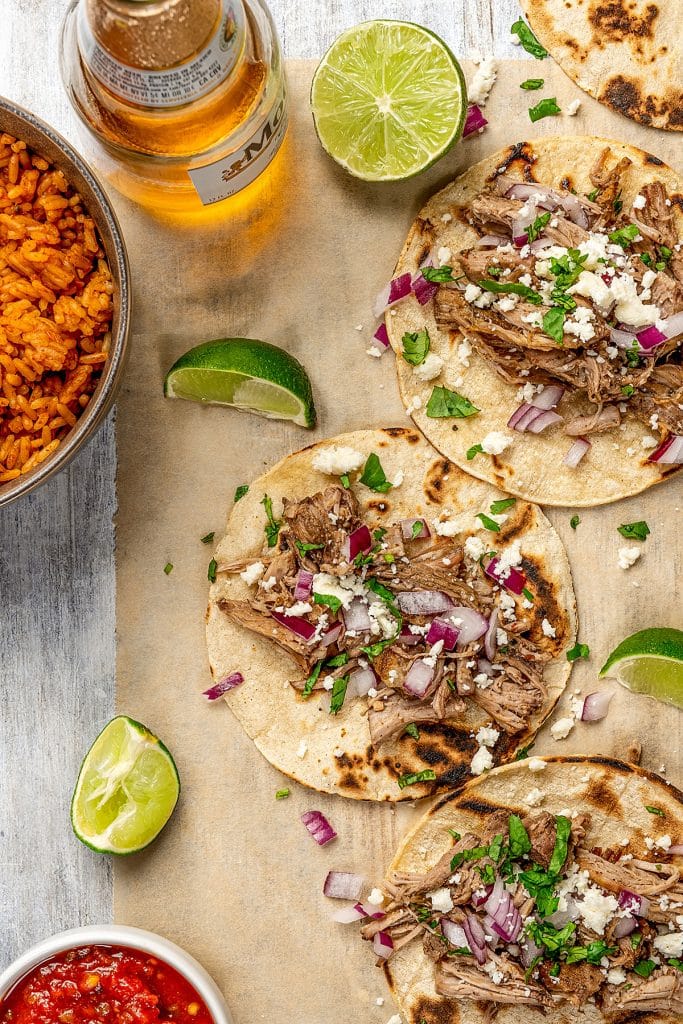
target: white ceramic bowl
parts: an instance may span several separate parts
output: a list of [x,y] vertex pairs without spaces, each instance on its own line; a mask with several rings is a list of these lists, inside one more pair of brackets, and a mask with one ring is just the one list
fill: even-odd
[[145,952],[168,964],[182,975],[195,989],[205,1004],[215,1024],[235,1024],[218,987],[206,970],[186,952],[174,943],[154,933],[131,927],[115,925],[104,925],[75,928],[52,936],[36,944],[11,964],[0,976],[0,1000],[7,994],[29,973],[36,967],[58,953],[88,945],[120,946]]

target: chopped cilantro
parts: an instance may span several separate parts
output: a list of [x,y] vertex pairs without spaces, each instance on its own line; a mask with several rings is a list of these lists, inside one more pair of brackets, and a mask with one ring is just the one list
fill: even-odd
[[561,113],[561,109],[557,103],[556,97],[545,98],[528,110],[530,120],[534,123],[548,116],[553,116]]
[[411,533],[411,539],[416,540],[423,531],[424,525],[424,520],[418,519],[412,524]]
[[581,521],[579,515],[573,515],[570,520],[570,525],[573,530],[576,530],[577,526],[579,525]]
[[484,513],[480,513],[476,515],[480,520],[483,526],[487,529],[494,532],[500,532],[500,525]]
[[528,758],[529,754],[529,751],[533,748],[534,744],[533,743],[521,748],[520,748],[515,757],[516,761],[522,760]]
[[300,554],[304,555],[310,551],[315,550],[320,550],[324,549],[325,545],[323,544],[306,543],[296,540],[295,544]]
[[543,947],[551,953],[559,953],[571,946],[576,927],[575,923],[570,921],[560,929],[555,928],[550,922],[546,921],[539,922],[533,921],[527,925],[526,930],[538,947]]
[[502,268],[494,266],[487,267],[487,273],[490,277],[495,278],[499,277],[502,272]]
[[574,946],[567,952],[566,961],[569,964],[585,961],[595,965],[599,965],[603,957],[613,955],[618,951],[618,946],[611,947],[601,940],[597,940],[590,943],[586,946]]
[[343,652],[325,661],[325,667],[333,668],[340,667],[349,661],[350,656],[347,652]]
[[561,970],[561,966],[560,962],[557,962],[552,964],[552,965],[549,969],[549,975],[553,977],[559,976]]
[[651,814],[659,816],[664,817],[666,816],[664,811],[660,808],[655,807],[650,805],[644,805],[647,812]]
[[454,840],[456,842],[458,842],[461,838],[461,834],[455,830],[451,829],[447,829],[448,832]]
[[417,725],[414,723],[409,723],[403,731],[414,739],[418,740],[420,734]]
[[622,386],[620,390],[625,397],[631,397],[634,393],[635,388],[631,385]]
[[655,969],[656,965],[653,960],[648,959],[646,960],[642,960],[633,967],[634,972],[647,980]]
[[212,542],[215,536],[215,532],[211,532],[200,538],[201,543],[208,544]]
[[680,971],[683,971],[683,961],[677,958],[671,958],[667,960],[667,964],[675,968]]
[[600,192],[600,188],[596,188],[587,195],[587,199],[591,202],[595,202]]
[[302,692],[302,698],[307,699],[310,695],[320,675],[323,665],[323,661],[322,659],[316,663],[307,679]]
[[666,262],[660,260],[655,263],[655,269],[658,271],[663,271],[666,267]]
[[173,568],[173,564],[169,562],[164,566],[163,572],[167,575],[168,575],[172,572]]
[[648,267],[652,265],[652,256],[648,253],[640,253],[639,256],[642,262]]
[[389,589],[385,587],[374,578],[370,578],[366,580],[366,586],[385,602],[396,618],[400,618],[401,614],[395,602],[395,595]]
[[502,834],[497,834],[489,845],[488,854],[491,860],[497,863],[501,858],[503,850],[503,842],[504,842]]
[[534,91],[539,89],[543,87],[544,83],[544,79],[527,79],[520,84],[520,88],[529,91]]
[[476,414],[480,411],[466,397],[443,386],[434,386],[426,407],[426,415],[431,418],[466,418]]
[[542,232],[543,228],[548,224],[551,216],[550,211],[537,216],[532,223],[526,228],[527,242],[530,243],[536,240]]
[[564,309],[559,306],[554,306],[543,315],[542,324],[543,331],[557,343],[563,344],[564,326],[566,314]]
[[475,444],[467,450],[466,455],[467,461],[471,461],[475,458],[477,454],[483,453],[483,448],[481,444]]
[[516,498],[508,498],[495,501],[490,505],[490,513],[497,515],[502,513],[516,504]]
[[249,485],[243,484],[237,487],[234,494],[234,503],[236,503],[249,492]]
[[424,330],[412,333],[408,332],[404,333],[402,340],[403,349],[402,354],[404,360],[414,366],[420,365],[425,360],[430,348],[430,340],[428,332],[425,328]]
[[533,304],[538,305],[542,304],[542,299],[540,294],[529,287],[518,282],[507,282],[480,280],[476,283],[484,290],[498,294],[509,293],[517,294],[523,297]]
[[341,601],[338,597],[331,595],[327,595],[315,593],[313,597],[314,604],[318,604],[329,608],[335,615],[341,606]]
[[637,949],[640,945],[642,941],[642,934],[639,932],[635,932],[631,934],[630,939],[632,948]]
[[216,559],[212,558],[209,564],[207,573],[208,579],[211,583],[214,583],[216,579],[217,565]]
[[548,872],[558,876],[567,858],[568,846],[568,842],[571,831],[571,820],[559,814],[556,818],[556,840],[552,856],[548,868]]
[[622,193],[620,189],[612,203],[613,209],[616,213],[620,213],[623,208],[623,202],[621,198]]
[[522,590],[522,594],[526,599],[528,601],[532,603],[534,602],[534,597],[532,593],[528,588],[524,587]]
[[277,790],[275,796],[276,800],[282,800],[288,798],[290,794],[290,789],[288,788]]
[[634,368],[640,366],[640,355],[637,340],[632,347],[625,350],[626,359],[629,366]]
[[509,845],[510,855],[512,859],[518,859],[525,854],[529,853],[531,849],[531,843],[525,827],[519,816],[512,814],[509,817]]
[[659,255],[661,259],[666,263],[671,259],[672,254],[672,250],[664,245],[659,245]]
[[424,782],[432,781],[436,780],[436,772],[432,769],[426,769],[419,772],[403,775],[398,778],[398,785],[400,789],[419,783]]
[[282,523],[274,518],[271,499],[268,495],[264,495],[261,501],[266,513],[267,518],[267,522],[264,528],[267,540],[268,547],[273,547],[276,545],[279,533]]
[[554,288],[551,293],[551,298],[555,304],[555,306],[567,312],[572,312],[576,307],[576,301],[569,295],[558,288]]
[[612,242],[625,248],[630,245],[633,240],[639,235],[639,229],[635,224],[630,224],[626,226],[609,233],[608,237]]
[[511,32],[517,35],[524,50],[529,53],[537,59],[542,59],[548,56],[548,52],[539,42],[530,28],[522,19],[518,19],[511,27]]
[[380,527],[373,531],[373,537],[376,542],[381,542],[387,532],[386,528]]
[[360,478],[360,482],[372,490],[382,493],[386,493],[392,488],[393,484],[387,480],[385,473],[382,467],[378,456],[374,452],[369,455]]
[[636,539],[644,542],[650,533],[650,529],[645,521],[638,521],[632,523],[620,525],[617,529],[620,534],[627,539]]
[[342,485],[345,489],[350,489],[350,481],[348,473],[345,473],[340,476],[340,481]]
[[349,676],[343,676],[334,680],[333,687],[331,694],[330,714],[336,715],[344,704],[349,680]]
[[519,873],[517,877],[529,894],[535,898],[537,911],[542,918],[552,915],[558,907],[559,900],[554,893],[554,888],[558,878],[537,866],[532,867]]
[[590,649],[588,645],[576,642],[574,646],[566,652],[567,659],[570,663],[580,659],[587,659],[590,654]]
[[487,864],[477,869],[484,885],[492,885],[495,883],[496,873],[492,864]]
[[433,267],[423,267],[421,273],[425,280],[434,283],[454,282],[452,267],[448,266],[442,266],[437,268]]

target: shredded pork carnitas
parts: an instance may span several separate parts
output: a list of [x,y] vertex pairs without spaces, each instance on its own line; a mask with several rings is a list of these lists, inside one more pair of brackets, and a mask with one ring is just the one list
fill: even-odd
[[[249,600],[221,599],[218,606],[230,619],[278,644],[299,666],[302,674],[290,684],[305,700],[315,691],[334,715],[347,700],[364,699],[374,748],[426,723],[463,717],[470,701],[482,708],[490,720],[482,744],[493,751],[501,732],[513,734],[523,731],[547,698],[543,669],[562,643],[553,631],[544,633],[531,617],[533,593],[509,594],[505,585],[512,564],[523,565],[519,547],[512,547],[496,578],[489,577],[484,568],[494,555],[478,538],[463,547],[463,536],[432,536],[425,521],[417,519],[414,531],[401,523],[378,529],[364,522],[354,491],[336,484],[301,500],[284,500],[282,521],[271,528],[272,547],[266,548],[259,561],[219,565],[218,572],[239,573],[254,590]],[[365,533],[365,548],[350,559],[350,540]],[[451,637],[435,641],[433,629],[450,628]],[[297,599],[295,591],[302,586],[309,591]]]
[[[631,162],[625,157],[617,161],[606,148],[589,175],[595,188],[589,197],[517,182],[502,174],[469,205],[469,221],[481,235],[507,239],[503,244],[469,248],[452,258],[453,284],[442,285],[435,297],[436,320],[441,328],[460,331],[507,382],[536,387],[561,383],[569,393],[583,392],[595,407],[593,414],[564,421],[565,433],[575,436],[617,429],[625,412],[632,413],[660,438],[683,434],[683,365],[681,355],[683,296],[683,254],[667,189],[659,180],[644,185],[630,207],[621,200],[621,178]],[[653,328],[668,337],[653,344],[650,336],[642,345],[636,335]]]
[[385,883],[385,915],[362,925],[362,937],[370,941],[380,932],[391,957],[408,942],[422,941],[424,955],[434,962],[436,992],[444,996],[488,1002],[492,1014],[504,1003],[552,1008],[564,1003],[579,1007],[591,1000],[607,1014],[640,1010],[683,1012],[683,886],[676,868],[666,862],[666,850],[658,851],[657,860],[637,860],[621,846],[612,851],[587,847],[585,838],[591,816],[581,813],[570,819],[541,811],[519,816],[505,812],[492,813],[479,834],[451,832],[454,844],[426,874],[393,873]]

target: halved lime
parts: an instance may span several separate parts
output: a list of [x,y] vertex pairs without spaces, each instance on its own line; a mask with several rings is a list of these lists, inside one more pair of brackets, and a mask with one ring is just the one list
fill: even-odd
[[351,174],[369,181],[401,180],[421,172],[445,154],[462,133],[467,103],[465,79],[459,63],[443,41],[427,29],[409,22],[378,20],[362,23],[342,33],[331,46],[315,72],[311,93],[311,107],[318,136],[325,150]]
[[268,418],[285,419],[305,427],[314,427],[316,415],[310,379],[302,365],[289,353],[271,344],[253,339],[231,338],[206,342],[191,349],[178,359],[167,374],[164,383],[165,396],[210,404],[218,404],[256,413]]
[[683,631],[672,628],[649,628],[638,632],[624,639],[610,655],[600,672],[600,677],[612,676],[632,692],[643,693],[679,707],[683,707]]
[[163,743],[144,726],[124,715],[110,721],[96,739],[82,763],[71,804],[71,820],[74,833],[86,845],[97,852],[124,855],[142,850],[154,840],[169,819],[178,800],[180,785],[177,769],[171,755]]

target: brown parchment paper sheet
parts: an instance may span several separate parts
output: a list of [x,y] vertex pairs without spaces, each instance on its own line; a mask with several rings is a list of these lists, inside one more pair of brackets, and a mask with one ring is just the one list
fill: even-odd
[[[374,295],[388,279],[414,214],[428,195],[471,162],[509,143],[543,134],[590,133],[626,139],[674,162],[674,137],[635,125],[582,94],[552,62],[503,62],[486,113],[491,124],[484,134],[462,144],[428,173],[402,185],[372,186],[353,180],[324,155],[316,140],[307,100],[313,62],[288,63],[292,121],[279,170],[264,183],[264,216],[235,208],[221,223],[217,209],[206,226],[168,225],[117,199],[131,257],[136,306],[131,361],[118,404],[119,500],[117,550],[118,708],[156,730],[175,755],[183,786],[179,807],[162,836],[146,853],[115,863],[115,920],[160,932],[184,946],[206,966],[221,986],[238,1024],[346,1024],[387,1020],[395,1012],[369,948],[362,948],[355,927],[331,924],[332,903],[320,891],[330,868],[358,870],[377,881],[415,811],[327,798],[290,783],[264,761],[223,704],[208,707],[200,696],[209,679],[204,643],[207,569],[213,547],[199,542],[210,530],[220,536],[235,487],[299,446],[346,430],[406,423],[390,353],[375,361],[364,354],[374,326],[370,311]],[[647,625],[680,625],[681,486],[677,481],[615,505],[581,512],[578,530],[569,528],[570,511],[551,509],[548,514],[566,542],[575,577],[583,641],[591,645],[592,659],[577,665],[558,718],[573,691],[591,692],[605,654],[626,634]],[[313,381],[320,418],[315,432],[222,409],[163,399],[162,377],[177,357],[194,343],[222,336],[252,336],[279,343],[303,361]],[[555,742],[545,728],[534,752],[626,754],[633,740],[643,743],[643,764],[680,784],[681,716],[678,711],[616,689],[609,718],[597,725],[579,724],[565,741]],[[617,569],[618,524],[643,518],[653,530],[638,564],[627,572]],[[556,95],[561,106],[580,97],[580,114],[529,124],[526,109],[542,95]],[[298,819],[311,807],[325,812],[340,835],[336,843],[318,849]],[[530,74],[543,74],[547,86],[532,97],[518,86]],[[275,790],[290,784],[290,799],[276,802]]]

